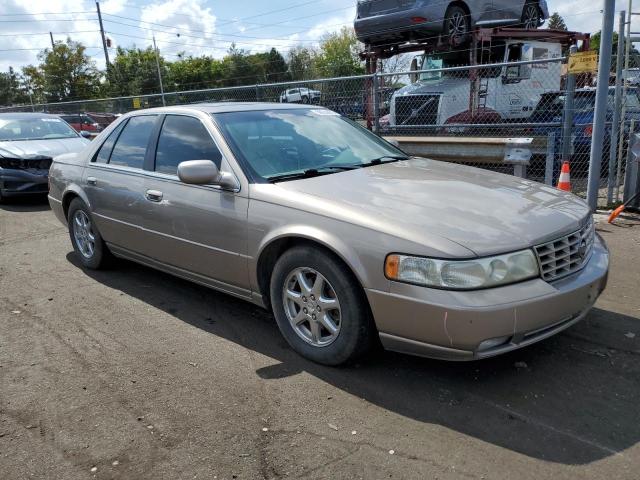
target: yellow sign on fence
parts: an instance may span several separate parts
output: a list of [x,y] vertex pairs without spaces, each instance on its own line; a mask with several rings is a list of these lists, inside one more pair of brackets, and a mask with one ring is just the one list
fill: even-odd
[[138,109],[141,107],[141,103],[140,98],[136,97],[134,98],[133,99],[133,107],[134,109]]
[[597,72],[598,66],[598,52],[586,51],[588,52],[577,52],[569,57],[568,66],[568,71],[572,74]]

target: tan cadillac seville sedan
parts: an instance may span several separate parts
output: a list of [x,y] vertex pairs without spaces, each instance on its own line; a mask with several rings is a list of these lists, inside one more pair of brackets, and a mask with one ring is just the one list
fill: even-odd
[[403,152],[344,117],[316,106],[248,103],[224,103],[142,110],[122,116],[80,153],[57,156],[50,171],[50,204],[57,217],[68,226],[72,245],[85,268],[103,268],[113,256],[138,262],[272,309],[280,329],[289,344],[303,356],[323,364],[336,365],[351,361],[379,341],[390,350],[449,360],[482,359],[534,343],[566,329],[583,318],[606,286],[609,258],[605,244],[595,232],[588,205],[575,196],[522,179],[468,167],[406,156]]

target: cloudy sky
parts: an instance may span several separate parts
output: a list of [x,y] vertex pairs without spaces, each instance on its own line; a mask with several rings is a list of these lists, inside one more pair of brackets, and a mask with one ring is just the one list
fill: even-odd
[[[189,55],[207,54],[221,58],[233,41],[240,48],[256,52],[276,47],[283,51],[297,44],[314,45],[325,34],[353,23],[356,0],[165,0],[154,1],[134,0],[104,0],[100,2],[105,30],[115,46],[148,46],[154,33],[161,53],[169,60],[175,60],[181,51]],[[5,71],[11,66],[17,69],[25,65],[36,62],[38,50],[50,46],[49,31],[57,41],[69,37],[88,46],[88,52],[100,67],[105,66],[94,1],[80,0],[0,0],[0,71]],[[550,11],[558,11],[572,30],[592,32],[600,29],[602,0],[587,2],[580,0],[549,0]],[[617,9],[626,9],[626,1],[618,0]],[[115,55],[115,47],[110,52]]]

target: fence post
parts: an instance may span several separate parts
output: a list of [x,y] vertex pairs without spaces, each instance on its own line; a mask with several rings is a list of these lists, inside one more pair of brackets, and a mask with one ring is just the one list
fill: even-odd
[[[626,163],[624,184],[623,201],[627,201],[635,190],[640,188],[637,184],[637,176],[636,171],[638,167],[637,162],[633,162],[633,150],[636,142],[635,127],[635,118],[631,122],[629,136],[626,159]],[[616,187],[616,202],[619,198],[619,186]]]
[[614,107],[612,128],[610,140],[607,193],[607,205],[613,204],[613,192],[616,179],[616,164],[617,156],[618,138],[620,127],[620,121],[624,122],[624,118],[621,118],[622,98],[623,55],[624,53],[625,25],[626,16],[625,11],[621,11],[619,15],[619,23],[617,53],[616,77]]
[[378,134],[380,129],[380,124],[379,119],[380,115],[380,106],[379,101],[380,103],[379,92],[379,77],[377,72],[374,72],[373,77],[373,101],[374,129],[374,133]]
[[550,132],[547,137],[546,161],[545,166],[545,184],[553,186],[553,178],[555,162],[555,138],[556,136],[554,132]]
[[615,0],[604,0],[604,11],[601,34],[595,108],[591,149],[587,194],[587,202],[592,211],[596,212],[600,180],[600,174],[602,159],[602,146],[605,135],[608,94],[608,86],[611,62]]
[[[574,105],[576,81],[575,74],[570,73],[567,77],[565,101],[563,115],[562,144],[561,157],[563,162],[570,160],[572,145],[572,137],[574,113]],[[577,46],[573,45],[570,48],[570,55],[574,55],[577,51]]]
[[260,91],[259,84],[256,84],[255,87],[256,102],[259,102],[260,100]]

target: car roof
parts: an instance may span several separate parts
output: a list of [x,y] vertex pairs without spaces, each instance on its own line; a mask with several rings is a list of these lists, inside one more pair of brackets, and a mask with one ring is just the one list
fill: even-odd
[[8,113],[0,113],[0,118],[5,119],[13,119],[34,118],[59,118],[59,115],[55,114],[50,114],[35,112],[10,112]]
[[209,113],[222,113],[237,112],[256,111],[283,110],[325,109],[322,107],[287,103],[287,104],[263,102],[218,102],[214,103],[205,103],[193,104],[165,107],[160,107],[135,111],[136,113],[145,112],[171,112],[189,110],[194,110]]

